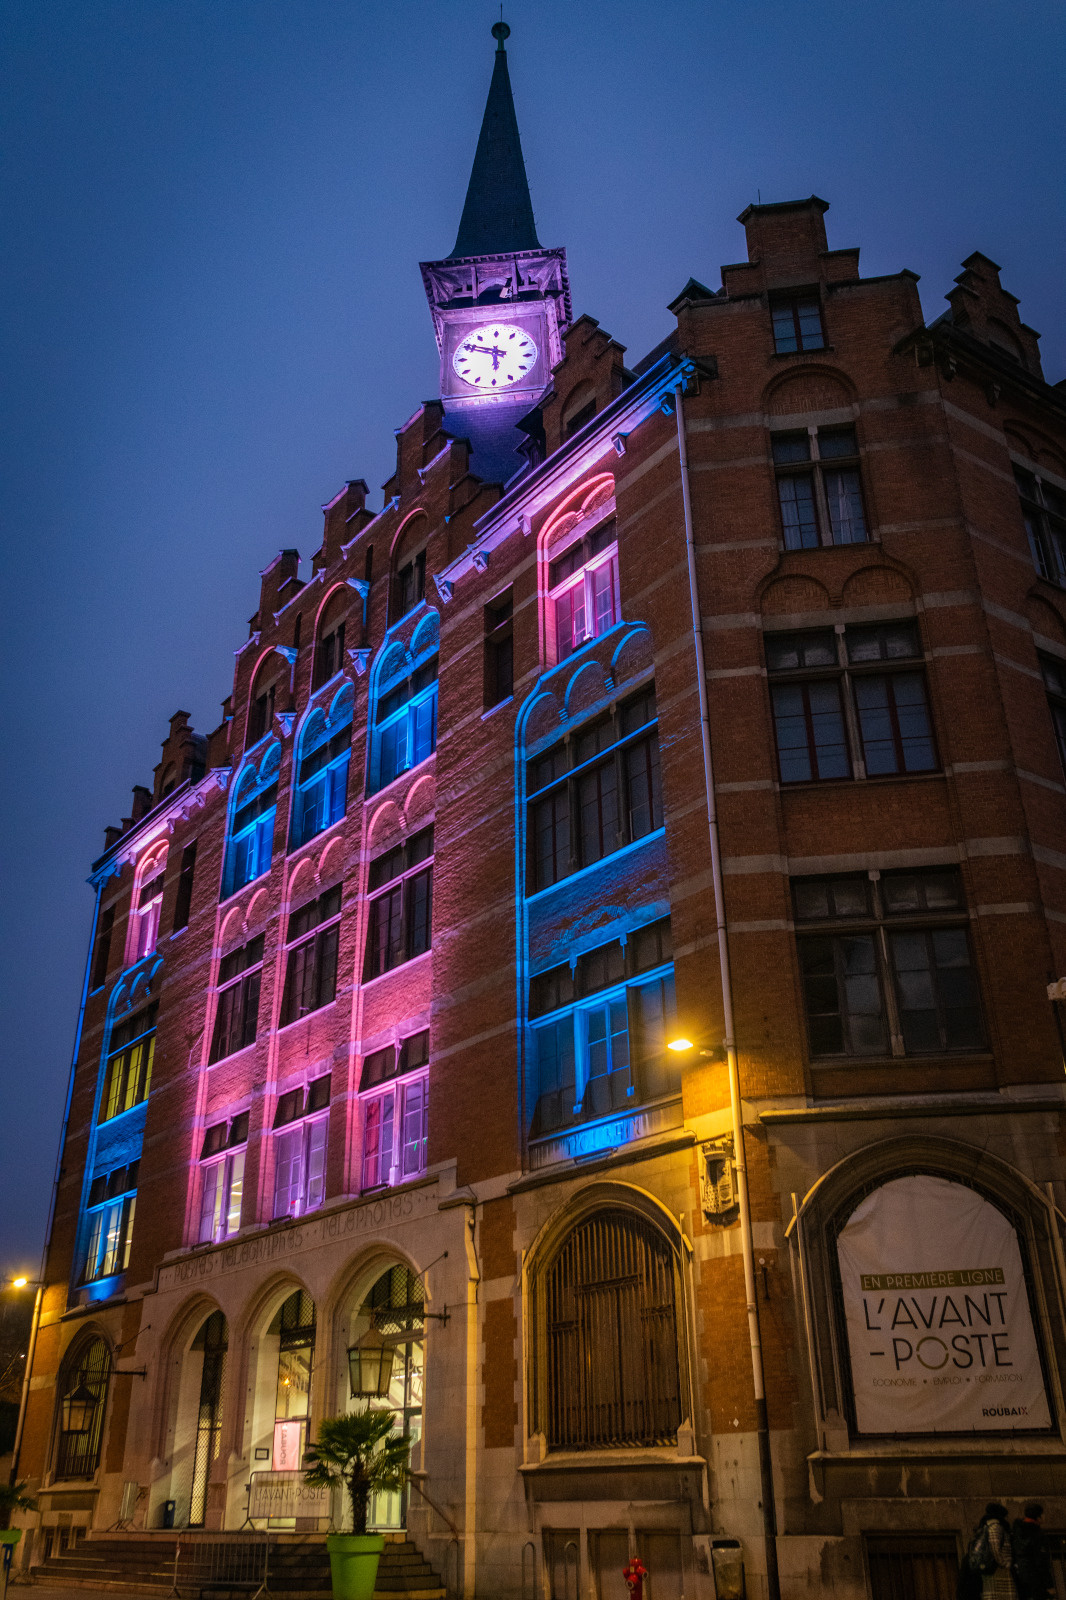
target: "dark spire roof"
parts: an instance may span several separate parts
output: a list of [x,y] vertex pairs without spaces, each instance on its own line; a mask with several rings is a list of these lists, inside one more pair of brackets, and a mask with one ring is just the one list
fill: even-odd
[[504,42],[510,31],[502,20],[491,29],[498,42],[489,92],[453,257],[501,254],[539,249],[511,89]]

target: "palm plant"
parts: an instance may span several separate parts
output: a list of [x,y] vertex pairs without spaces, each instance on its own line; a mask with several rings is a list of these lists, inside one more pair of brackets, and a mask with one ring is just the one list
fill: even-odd
[[9,1528],[12,1514],[17,1511],[37,1511],[37,1501],[31,1496],[27,1494],[28,1482],[23,1480],[18,1482],[0,1482],[0,1528]]
[[370,1499],[373,1494],[401,1490],[406,1482],[410,1441],[394,1433],[394,1418],[391,1412],[370,1409],[323,1420],[318,1437],[308,1448],[305,1480],[309,1485],[331,1488],[339,1483],[344,1485],[350,1499],[354,1534],[366,1535]]

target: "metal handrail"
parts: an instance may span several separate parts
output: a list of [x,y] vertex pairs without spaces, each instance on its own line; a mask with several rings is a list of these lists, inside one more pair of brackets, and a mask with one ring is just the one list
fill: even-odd
[[[523,1545],[521,1555],[521,1590],[522,1600],[536,1600],[536,1543],[531,1539]],[[531,1582],[527,1593],[526,1578],[527,1567],[526,1558],[526,1551],[532,1551]]]

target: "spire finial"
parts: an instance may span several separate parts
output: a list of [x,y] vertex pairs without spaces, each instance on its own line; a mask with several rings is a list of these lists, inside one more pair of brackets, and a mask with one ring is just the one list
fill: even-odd
[[501,17],[490,30],[498,42],[489,91],[453,258],[539,250],[515,112],[504,43],[511,30]]

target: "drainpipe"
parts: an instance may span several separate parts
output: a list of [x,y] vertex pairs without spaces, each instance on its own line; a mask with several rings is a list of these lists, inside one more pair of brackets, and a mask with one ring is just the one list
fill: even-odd
[[465,1438],[463,1570],[462,1600],[475,1600],[477,1572],[477,1542],[476,1531],[478,1460],[478,1330],[480,1270],[475,1247],[476,1204],[470,1204],[464,1208],[464,1234],[467,1269],[465,1376],[466,1417]]
[[73,1094],[75,1071],[80,1049],[103,887],[106,877],[96,882],[96,895],[86,961],[72,1057],[69,1075],[62,1128],[56,1160],[49,1211],[39,1273],[39,1277],[14,1442],[10,1482],[16,1482],[29,1395],[31,1374],[40,1322],[46,1267],[51,1240],[62,1160]]
[[734,1019],[731,974],[711,749],[701,615],[698,591],[682,387],[676,391],[676,415],[689,587],[700,713],[700,729],[723,1008],[724,1045],[727,1059],[747,1316],[756,1415],[767,1577],[769,1600],[781,1600],[776,1544],[777,1530],[762,1351],[757,1302],[752,1229]]

